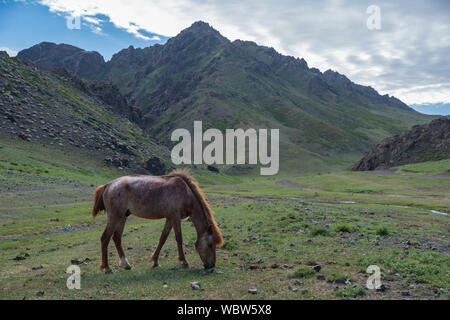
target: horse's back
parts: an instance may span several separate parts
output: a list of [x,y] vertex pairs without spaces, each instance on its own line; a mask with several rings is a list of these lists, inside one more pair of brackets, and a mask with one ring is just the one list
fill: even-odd
[[182,180],[175,177],[167,176],[158,176],[134,175],[132,176],[124,176],[110,182],[108,187],[106,196],[108,200],[111,211],[124,212],[128,210],[133,214],[140,217],[154,219],[171,217],[175,213],[179,214],[184,211],[191,201],[191,193],[187,186]]

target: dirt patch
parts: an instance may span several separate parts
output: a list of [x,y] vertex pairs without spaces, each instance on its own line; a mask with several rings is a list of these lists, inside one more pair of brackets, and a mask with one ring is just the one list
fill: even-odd
[[20,235],[16,234],[12,234],[8,235],[0,236],[0,241],[3,240],[10,240],[22,238],[27,238],[32,236],[47,235],[62,233],[77,231],[92,229],[106,224],[103,222],[93,222],[91,223],[84,223],[76,226],[56,227],[55,229],[49,230],[45,230],[40,233],[36,234],[24,234]]
[[394,169],[388,169],[386,170],[379,170],[361,171],[361,173],[376,175],[390,176],[409,177],[431,178],[450,178],[450,172],[446,172],[441,174],[433,175],[410,174],[405,174],[399,173]]
[[295,183],[291,181],[287,180],[278,180],[280,181],[276,181],[275,183],[283,186],[288,188],[299,189],[304,189],[309,187],[308,185]]

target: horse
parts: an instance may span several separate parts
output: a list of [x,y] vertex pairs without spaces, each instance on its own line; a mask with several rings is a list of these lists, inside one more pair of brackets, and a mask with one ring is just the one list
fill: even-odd
[[122,245],[122,236],[127,217],[132,214],[138,217],[149,219],[166,219],[157,247],[150,258],[150,262],[154,261],[152,266],[157,268],[160,251],[173,227],[178,249],[178,257],[184,267],[190,267],[183,250],[181,219],[190,218],[197,232],[197,239],[195,243],[195,247],[203,263],[204,268],[210,271],[214,271],[216,260],[216,247],[221,246],[223,242],[222,234],[215,220],[213,212],[194,177],[186,170],[175,170],[169,174],[161,176],[141,175],[124,176],[96,188],[94,192],[94,202],[92,214],[94,219],[100,211],[106,211],[107,217],[107,224],[101,238],[101,260],[100,269],[106,273],[112,272],[109,266],[107,248],[112,236],[120,259],[119,267],[130,270],[131,266],[126,258]]

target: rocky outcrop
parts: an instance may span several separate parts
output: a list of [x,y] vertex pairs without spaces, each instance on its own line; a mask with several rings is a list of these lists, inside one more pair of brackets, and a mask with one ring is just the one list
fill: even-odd
[[409,132],[384,139],[365,155],[351,170],[360,171],[386,169],[395,166],[413,163],[450,158],[450,119],[446,118],[439,118],[426,125],[418,126],[413,126]]
[[163,175],[167,173],[168,169],[164,163],[162,162],[160,158],[156,157],[151,157],[148,161],[144,162],[143,167],[142,166],[144,173],[149,173],[155,175]]

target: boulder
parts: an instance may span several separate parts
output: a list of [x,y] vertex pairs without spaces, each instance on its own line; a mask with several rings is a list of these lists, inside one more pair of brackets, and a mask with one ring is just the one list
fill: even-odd
[[144,170],[154,175],[163,175],[167,172],[167,168],[165,164],[157,157],[151,157],[148,161],[144,162],[143,167]]

